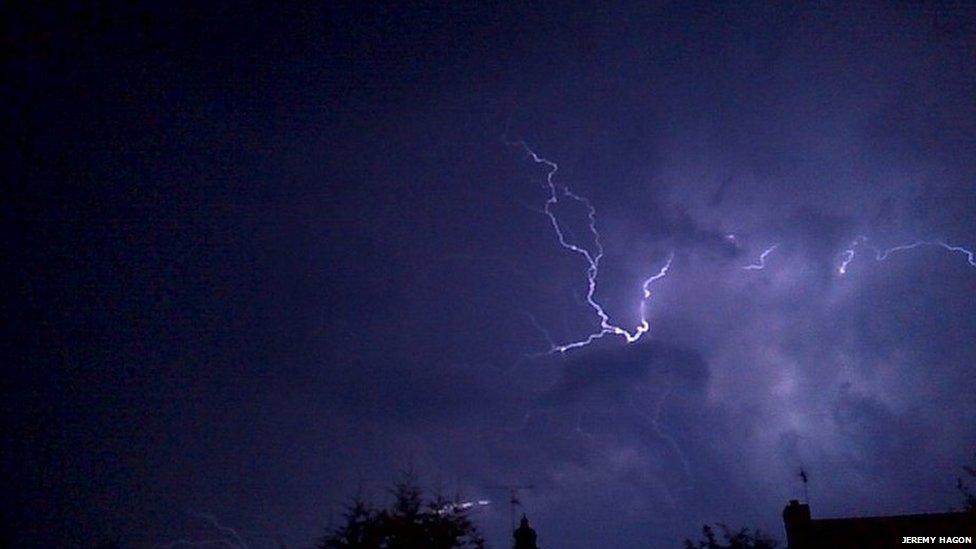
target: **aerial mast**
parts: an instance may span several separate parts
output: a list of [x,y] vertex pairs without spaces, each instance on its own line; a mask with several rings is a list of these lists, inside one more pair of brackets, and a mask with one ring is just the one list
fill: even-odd
[[503,489],[509,492],[510,496],[510,521],[511,529],[515,530],[515,522],[516,508],[519,507],[525,510],[519,498],[519,490],[535,489],[535,485],[496,485],[488,487],[495,489]]
[[810,502],[809,500],[808,487],[808,477],[804,469],[801,467],[799,474],[803,486],[804,500],[808,506]]

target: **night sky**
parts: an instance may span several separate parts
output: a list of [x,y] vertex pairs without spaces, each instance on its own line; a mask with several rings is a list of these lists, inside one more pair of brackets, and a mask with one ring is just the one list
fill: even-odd
[[[4,278],[2,538],[15,547],[83,547],[116,538],[131,548],[221,538],[225,547],[310,547],[357,493],[381,502],[400,471],[412,467],[425,487],[494,502],[472,513],[494,548],[510,543],[507,484],[534,484],[521,498],[544,548],[677,547],[706,521],[761,528],[783,541],[781,510],[789,499],[804,497],[798,471],[807,471],[813,517],[941,512],[962,504],[954,483],[976,448],[976,261],[965,251],[976,246],[976,5],[969,2],[712,3],[650,2],[582,5],[325,3],[304,8],[195,2],[92,3],[81,6],[30,3],[3,7],[3,232]],[[600,318],[587,299],[587,258],[560,245],[553,218],[569,245],[597,254],[585,204],[564,191],[589,199],[603,250],[593,296],[613,324],[633,334],[644,314],[650,329],[633,343],[614,333],[562,354],[549,349],[600,333]],[[545,212],[549,165],[535,160],[516,140],[559,167],[552,179],[558,200]],[[673,257],[666,275],[641,288]]]

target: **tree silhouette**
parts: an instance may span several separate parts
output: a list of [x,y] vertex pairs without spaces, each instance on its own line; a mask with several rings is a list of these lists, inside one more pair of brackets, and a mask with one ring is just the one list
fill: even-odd
[[[976,510],[976,492],[964,481],[962,477],[957,477],[957,487],[963,496],[965,501],[965,508],[968,510]],[[962,468],[971,479],[976,479],[976,462],[974,462],[974,466],[963,466]]]
[[759,531],[751,532],[746,527],[734,532],[724,524],[716,524],[722,532],[723,541],[719,541],[712,527],[706,524],[702,528],[702,534],[705,538],[696,543],[686,539],[684,543],[686,549],[775,549],[779,543]]
[[484,541],[459,499],[450,500],[440,495],[425,501],[422,492],[412,475],[406,474],[403,479],[396,483],[392,492],[395,502],[387,509],[377,509],[361,499],[356,499],[347,507],[344,524],[330,531],[320,542],[319,549],[411,549],[421,547],[433,549],[478,548],[485,547]]

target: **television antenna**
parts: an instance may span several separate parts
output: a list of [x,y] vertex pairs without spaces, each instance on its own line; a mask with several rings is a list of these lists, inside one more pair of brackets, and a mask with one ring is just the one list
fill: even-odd
[[803,487],[804,499],[806,504],[809,505],[808,480],[808,476],[804,468],[801,467],[799,473],[799,477],[801,480]]
[[530,490],[535,488],[535,486],[531,484],[523,485],[509,484],[507,485],[494,485],[486,487],[489,489],[500,490],[504,490],[508,492],[510,496],[509,502],[510,504],[510,520],[511,528],[514,532],[515,526],[515,521],[516,507],[520,507],[524,512],[525,508],[521,502],[519,495],[519,490]]

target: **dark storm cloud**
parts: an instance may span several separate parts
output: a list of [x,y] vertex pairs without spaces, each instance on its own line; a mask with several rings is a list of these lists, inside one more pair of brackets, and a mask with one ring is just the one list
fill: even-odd
[[665,234],[672,245],[685,249],[691,248],[703,253],[711,254],[726,259],[733,259],[741,255],[742,251],[736,244],[735,240],[727,234],[719,230],[698,225],[694,217],[685,211],[679,211],[666,227]]
[[595,395],[599,404],[606,405],[624,400],[631,389],[641,385],[676,379],[698,386],[706,385],[708,377],[708,368],[701,356],[692,350],[671,346],[663,342],[643,341],[627,346],[596,344],[593,351],[586,349],[577,355],[558,361],[561,365],[560,381],[549,391],[545,401],[557,403],[575,401]]

